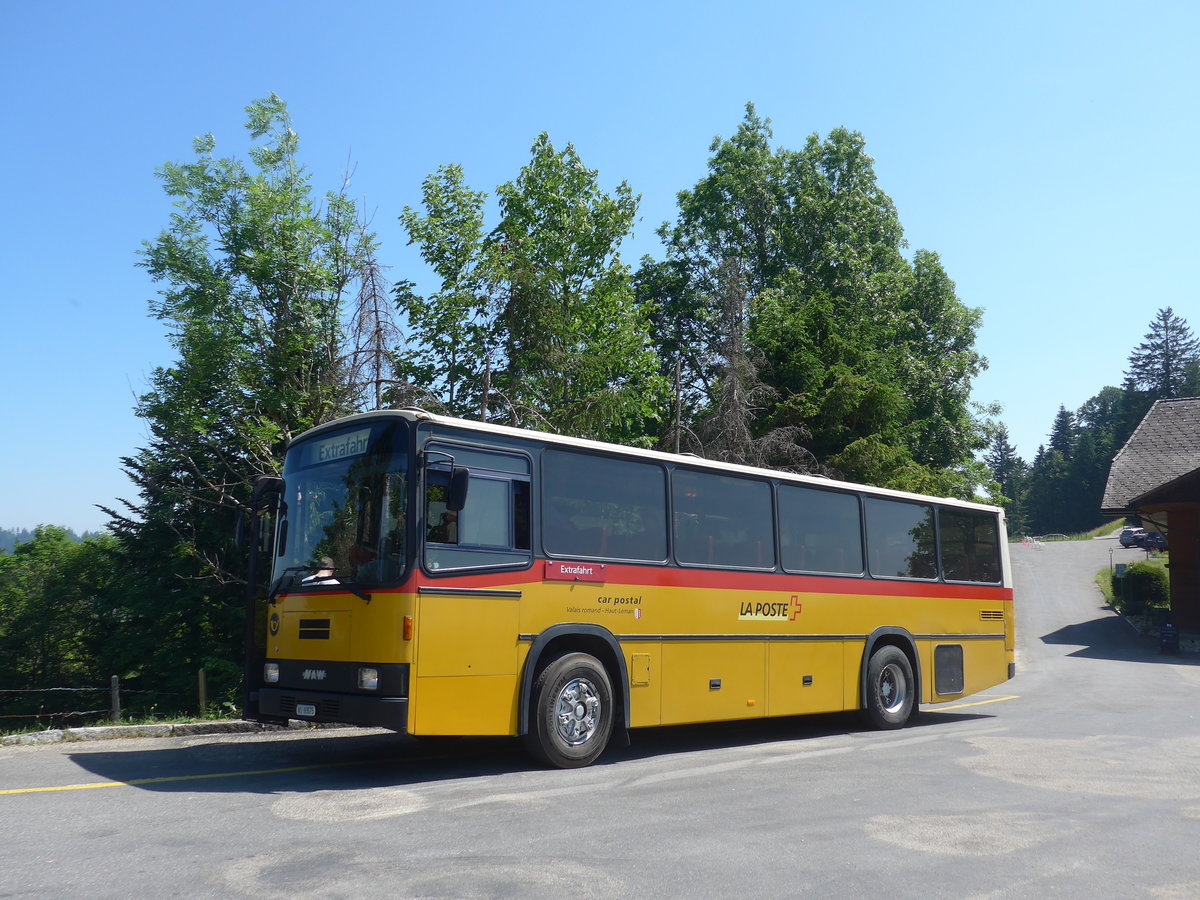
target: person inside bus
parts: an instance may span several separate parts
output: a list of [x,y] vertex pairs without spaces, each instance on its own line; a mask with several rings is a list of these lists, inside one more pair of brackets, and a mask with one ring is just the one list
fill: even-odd
[[331,585],[341,584],[334,574],[336,567],[331,557],[322,557],[320,561],[320,566],[311,574],[302,579],[302,584],[308,586]]
[[432,542],[458,544],[457,525],[457,512],[446,510],[441,513],[439,523],[429,530],[428,540]]

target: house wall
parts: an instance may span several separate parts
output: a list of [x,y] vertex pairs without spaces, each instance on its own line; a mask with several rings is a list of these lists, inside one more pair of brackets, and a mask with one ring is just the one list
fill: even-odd
[[[1169,578],[1171,591],[1172,620],[1183,631],[1200,631],[1200,504],[1186,504],[1170,509],[1168,518],[1169,532],[1168,536],[1170,556]],[[1155,518],[1162,520],[1156,513]]]

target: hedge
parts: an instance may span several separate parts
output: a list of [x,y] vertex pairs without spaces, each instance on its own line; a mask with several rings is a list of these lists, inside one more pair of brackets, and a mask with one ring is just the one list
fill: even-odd
[[1143,563],[1134,563],[1127,568],[1123,577],[1113,576],[1113,593],[1122,612],[1129,614],[1141,614],[1153,608],[1165,608],[1170,606],[1169,578],[1164,567]]

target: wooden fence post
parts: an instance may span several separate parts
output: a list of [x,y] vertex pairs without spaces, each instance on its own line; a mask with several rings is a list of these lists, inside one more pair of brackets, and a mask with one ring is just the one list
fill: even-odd
[[199,712],[201,717],[206,716],[207,706],[207,696],[206,673],[205,669],[201,668],[198,672],[198,688]]
[[114,674],[111,678],[110,688],[111,698],[111,719],[114,724],[119,724],[121,719],[121,712],[119,686],[119,677]]

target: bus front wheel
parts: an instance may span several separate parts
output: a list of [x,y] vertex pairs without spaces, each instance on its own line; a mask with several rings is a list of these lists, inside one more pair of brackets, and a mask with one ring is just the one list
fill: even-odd
[[910,662],[906,654],[899,648],[893,645],[885,645],[871,655],[868,665],[864,717],[869,724],[878,729],[893,729],[903,727],[912,716],[915,706],[915,683]]
[[590,765],[605,749],[612,731],[614,708],[611,681],[603,665],[592,656],[582,653],[569,653],[555,659],[540,673],[533,686],[530,728],[525,736],[526,745],[535,758],[553,767],[572,768]]

